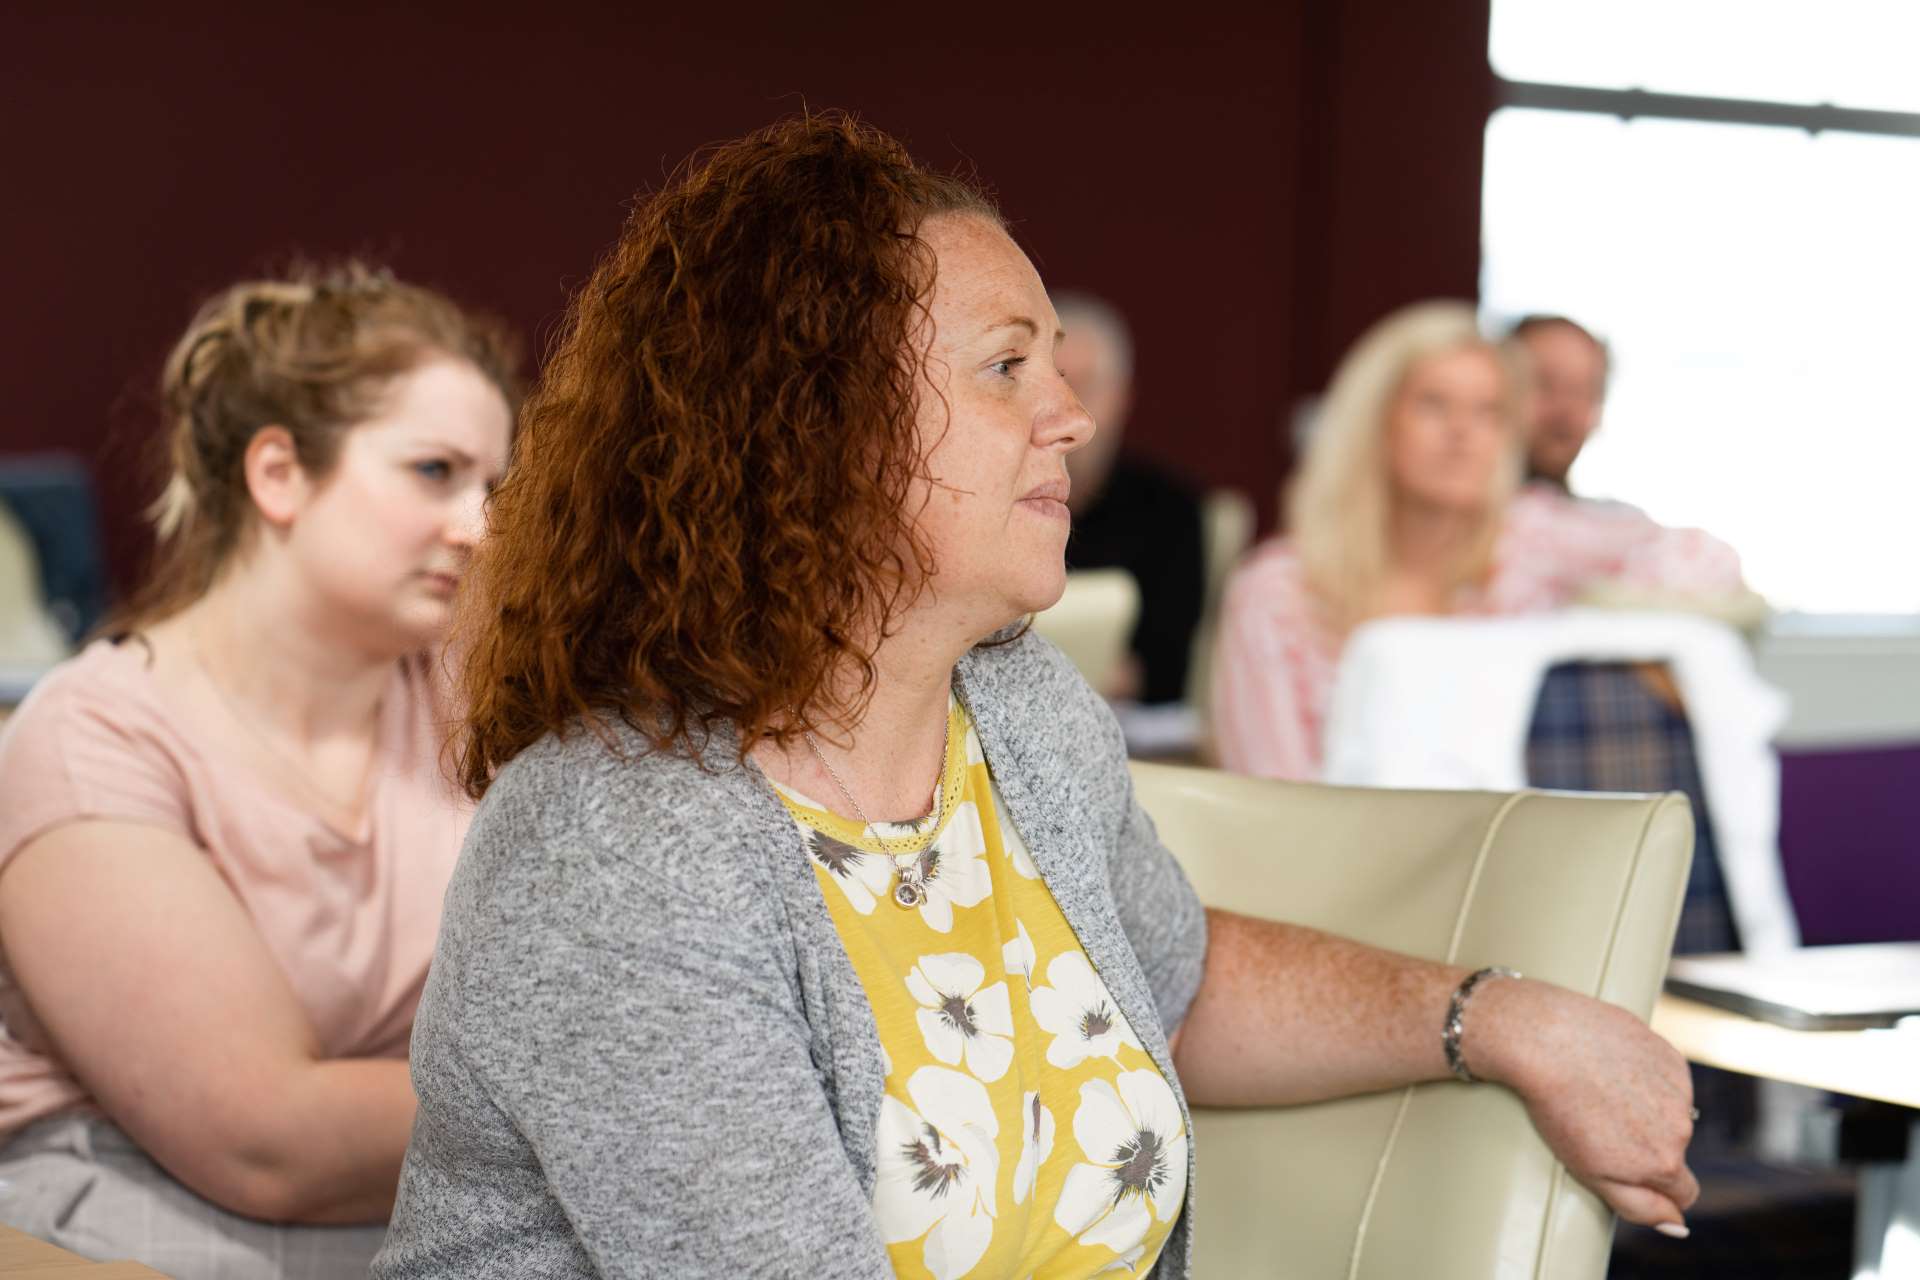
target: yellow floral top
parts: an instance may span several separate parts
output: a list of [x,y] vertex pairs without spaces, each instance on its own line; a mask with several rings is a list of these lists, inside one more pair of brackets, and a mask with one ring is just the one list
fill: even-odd
[[[789,811],[804,830],[827,908],[875,1013],[887,1079],[879,1122],[873,1211],[899,1277],[1055,1279],[1150,1271],[1180,1212],[1185,1192],[1188,1135],[1177,1100],[1092,966],[1002,807],[970,720],[956,698],[952,703],[938,823],[860,825],[787,788],[779,789]],[[925,898],[914,908],[897,903],[895,859],[879,841],[932,835],[923,852],[898,855],[925,875]]]

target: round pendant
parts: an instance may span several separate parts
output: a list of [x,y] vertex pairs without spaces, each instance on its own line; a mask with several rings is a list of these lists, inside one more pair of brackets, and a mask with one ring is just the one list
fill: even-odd
[[924,889],[917,883],[902,879],[895,888],[893,896],[897,904],[904,909],[914,909],[922,905],[926,897]]

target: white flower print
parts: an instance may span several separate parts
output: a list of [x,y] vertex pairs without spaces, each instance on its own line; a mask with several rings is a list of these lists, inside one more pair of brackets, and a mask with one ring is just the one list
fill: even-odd
[[1170,1087],[1156,1069],[1121,1072],[1113,1079],[1084,1082],[1073,1120],[1073,1133],[1086,1159],[1069,1170],[1054,1212],[1055,1221],[1085,1245],[1101,1245],[1124,1255],[1142,1243],[1153,1218],[1168,1223],[1180,1209],[1185,1192],[1188,1138],[1181,1111]]
[[1037,956],[1035,948],[1023,922],[1016,919],[1016,937],[1003,944],[1003,963],[1008,974],[1018,973],[1025,981],[1027,989],[1031,991],[1033,984],[1033,975],[1037,965]]
[[809,855],[841,889],[854,909],[862,915],[872,914],[878,897],[889,895],[894,874],[888,858],[864,851],[816,830],[808,829],[806,842]]
[[883,1097],[877,1138],[879,1160],[873,1199],[874,1212],[884,1240],[892,1245],[924,1236],[923,1263],[938,1280],[960,1278],[977,1264],[992,1241],[996,1203],[998,1125],[986,1087],[961,1072],[930,1066],[915,1071],[906,1084],[912,1108],[890,1095]]
[[1051,1153],[1056,1127],[1052,1112],[1040,1102],[1037,1092],[1024,1093],[1022,1102],[1023,1134],[1022,1152],[1013,1177],[1012,1198],[1016,1205],[1024,1203],[1033,1188],[1039,1170]]
[[982,989],[986,970],[976,958],[963,953],[922,956],[907,976],[906,985],[920,1008],[916,1017],[929,1051],[942,1062],[955,1065],[965,1058],[967,1069],[984,1082],[999,1080],[1012,1061],[1014,1028],[1006,983],[996,982]]
[[1036,1022],[1054,1037],[1046,1053],[1048,1062],[1061,1069],[1073,1068],[1089,1057],[1103,1056],[1116,1059],[1122,1044],[1140,1049],[1142,1044],[1081,951],[1067,951],[1053,958],[1046,971],[1049,984],[1033,987],[1029,1003]]
[[1095,1275],[1124,1271],[1130,1273],[1136,1272],[1138,1264],[1147,1252],[1143,1243],[1127,1250],[1112,1262],[1096,1271]]
[[[985,844],[977,806],[970,800],[957,806],[935,843],[918,857],[927,895],[918,909],[923,923],[939,933],[952,931],[954,907],[973,907],[989,896],[993,886],[984,856]],[[884,836],[910,833],[911,828],[878,822],[874,831]]]
[[883,1078],[890,1077],[892,1073],[893,1067],[890,1055],[883,1044],[881,1047],[881,1055],[883,1070]]

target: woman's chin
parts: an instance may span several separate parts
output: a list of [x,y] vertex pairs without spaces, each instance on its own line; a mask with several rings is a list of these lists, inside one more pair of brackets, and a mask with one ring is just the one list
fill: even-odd
[[411,606],[397,611],[384,631],[384,646],[401,655],[437,648],[447,640],[455,621],[455,612],[449,602],[411,601]]
[[1064,593],[1066,585],[1066,573],[1063,565],[1058,571],[1050,575],[1037,575],[1034,581],[1028,584],[1022,584],[1024,589],[1017,594],[1019,616],[1043,612],[1058,603]]

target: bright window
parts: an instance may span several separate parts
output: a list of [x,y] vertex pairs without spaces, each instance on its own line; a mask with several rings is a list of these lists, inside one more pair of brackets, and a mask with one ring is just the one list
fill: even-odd
[[[1616,371],[1602,428],[1577,463],[1572,482],[1581,493],[1629,500],[1665,522],[1706,527],[1740,549],[1753,585],[1780,607],[1820,612],[1920,612],[1920,232],[1920,137],[1838,132],[1508,107],[1496,112],[1486,131],[1482,303],[1496,325],[1533,310],[1571,314],[1612,343]],[[1920,4],[1839,0],[1811,3],[1495,0],[1491,56],[1504,79],[1920,111],[1920,75],[1894,76],[1890,60],[1920,47]]]

